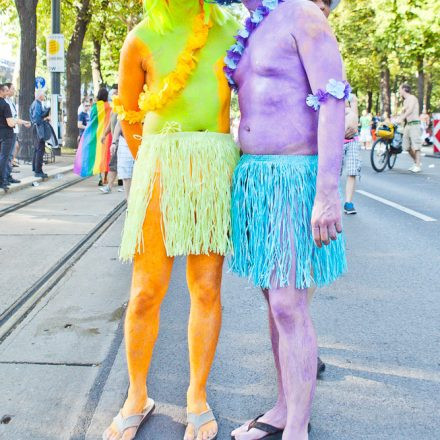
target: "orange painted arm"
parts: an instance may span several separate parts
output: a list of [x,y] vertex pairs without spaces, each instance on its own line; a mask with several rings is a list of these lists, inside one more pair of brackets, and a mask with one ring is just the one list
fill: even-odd
[[[147,78],[147,68],[150,55],[148,48],[133,32],[127,38],[121,51],[121,56],[119,72],[119,96],[123,105],[126,110],[139,111],[138,98],[142,91]],[[139,136],[142,135],[142,123],[129,124],[127,121],[121,121],[122,131],[134,158],[136,158],[137,152],[141,143]]]

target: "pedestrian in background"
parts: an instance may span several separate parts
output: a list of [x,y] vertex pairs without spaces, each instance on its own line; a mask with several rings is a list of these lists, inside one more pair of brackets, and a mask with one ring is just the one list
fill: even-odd
[[362,115],[360,118],[360,124],[361,128],[360,133],[360,142],[361,142],[364,149],[370,149],[371,147],[372,138],[371,133],[371,127],[372,123],[371,119],[368,114],[367,110],[363,110]]
[[122,179],[126,197],[128,201],[130,190],[132,177],[134,164],[134,159],[123,134],[121,126],[119,122],[118,123],[115,130],[115,137],[117,137],[117,170],[118,178]]
[[358,138],[358,105],[356,96],[352,94],[346,103],[345,122],[346,132],[345,130],[344,152],[343,167],[345,170],[347,176],[346,187],[346,197],[344,207],[345,214],[352,215],[357,213],[353,201],[356,184],[356,178],[361,176],[361,145]]
[[[109,194],[111,192],[117,178],[118,164],[117,162],[118,158],[117,152],[118,148],[118,141],[115,137],[115,131],[118,124],[118,119],[116,113],[112,112],[108,123],[101,138],[101,143],[105,142],[106,137],[110,135],[112,139],[112,143],[110,149],[110,154],[111,156],[109,164],[109,172],[107,180],[107,184],[99,188],[101,192],[105,194]],[[111,102],[114,95],[117,95],[118,91],[118,84],[114,84],[111,89],[109,93],[109,102]]]
[[90,109],[91,107],[89,102],[85,101],[82,105],[82,111],[79,113],[78,118],[78,128],[79,130],[78,143],[88,124],[90,119]]
[[433,144],[433,143],[430,138],[431,124],[431,118],[427,110],[426,106],[424,106],[422,112],[420,116],[420,120],[422,129],[422,137],[423,145],[425,146],[429,146]]
[[422,169],[421,158],[421,154],[422,142],[421,138],[422,132],[422,128],[419,115],[420,115],[420,108],[418,98],[411,94],[411,87],[406,83],[401,85],[399,89],[400,95],[404,100],[403,111],[400,116],[400,123],[404,124],[403,143],[402,145],[403,149],[407,151],[415,163],[408,170],[414,173],[420,173]]
[[28,121],[22,120],[18,118],[18,113],[16,105],[14,99],[16,91],[15,86],[11,83],[7,83],[5,84],[8,89],[5,99],[9,106],[11,110],[12,116],[16,123],[14,129],[14,136],[13,145],[8,161],[8,165],[7,169],[8,179],[9,183],[14,184],[20,183],[20,180],[13,178],[12,175],[13,162],[17,144],[17,140],[19,131],[19,125],[23,125],[27,128],[31,128],[31,123]]
[[377,114],[372,117],[372,124],[371,129],[372,139],[374,143],[377,140],[376,131],[381,121],[381,117],[380,114]]
[[107,183],[99,188],[102,193],[107,194],[111,193],[113,187],[117,178],[118,164],[117,162],[118,158],[117,152],[118,146],[118,140],[115,136],[119,137],[119,133],[116,133],[116,129],[119,125],[116,113],[112,112],[110,118],[110,120],[101,138],[101,142],[104,143],[107,136],[111,135],[112,141],[110,148],[110,155],[109,170],[107,178]]
[[76,154],[74,164],[74,173],[84,177],[100,174],[101,176],[99,185],[103,185],[102,177],[103,173],[106,180],[109,169],[111,137],[109,134],[102,139],[102,135],[110,120],[111,108],[108,102],[108,91],[104,88],[99,90],[97,97],[97,102],[92,106],[90,114],[90,120],[81,138]]
[[45,90],[40,88],[35,91],[35,99],[30,108],[30,118],[32,123],[34,136],[34,148],[32,164],[32,170],[34,173],[35,177],[48,178],[47,174],[43,172],[43,162],[45,150],[45,145],[46,137],[44,124],[49,118],[50,109],[46,109],[43,104],[45,100]]
[[16,124],[11,111],[10,107],[4,98],[7,96],[8,90],[7,86],[1,83],[0,88],[0,188],[6,192],[9,188],[8,169],[8,163],[9,157],[14,145],[14,128]]

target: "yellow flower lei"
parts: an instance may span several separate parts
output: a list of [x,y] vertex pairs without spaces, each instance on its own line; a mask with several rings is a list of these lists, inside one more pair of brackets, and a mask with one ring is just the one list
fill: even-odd
[[198,61],[194,56],[206,45],[209,34],[209,30],[212,26],[211,22],[206,23],[204,11],[195,18],[192,33],[189,38],[185,48],[178,58],[176,69],[164,78],[162,87],[160,91],[156,93],[149,91],[146,84],[143,88],[144,91],[140,94],[138,104],[140,111],[126,110],[123,105],[119,96],[113,96],[112,103],[113,111],[118,114],[120,120],[124,120],[131,124],[143,122],[146,114],[151,111],[157,111],[163,109],[169,102],[173,100],[182,92],[186,85],[189,78],[197,66]]

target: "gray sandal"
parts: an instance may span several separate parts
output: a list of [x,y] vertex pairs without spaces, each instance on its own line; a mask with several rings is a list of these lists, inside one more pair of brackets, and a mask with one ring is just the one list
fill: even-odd
[[[208,404],[208,410],[200,414],[191,413],[187,413],[187,425],[192,424],[195,430],[194,439],[198,439],[197,438],[200,428],[208,423],[216,420],[212,410]],[[217,440],[218,431],[213,437],[209,437],[208,440]]]
[[[155,403],[152,399],[148,399],[147,404],[142,413],[129,416],[125,418],[122,416],[121,411],[118,414],[114,419],[115,424],[117,427],[119,435],[121,439],[126,430],[133,428],[136,428],[135,433],[132,439],[135,438],[139,430],[142,426],[149,418],[155,410]],[[106,440],[109,439],[104,432],[101,439]]]

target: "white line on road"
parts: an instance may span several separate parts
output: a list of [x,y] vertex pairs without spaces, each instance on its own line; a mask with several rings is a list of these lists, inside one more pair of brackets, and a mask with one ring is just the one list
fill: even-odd
[[375,195],[371,193],[361,190],[357,190],[356,192],[377,201],[406,213],[422,220],[426,222],[434,222],[438,220],[408,208],[396,203]]

